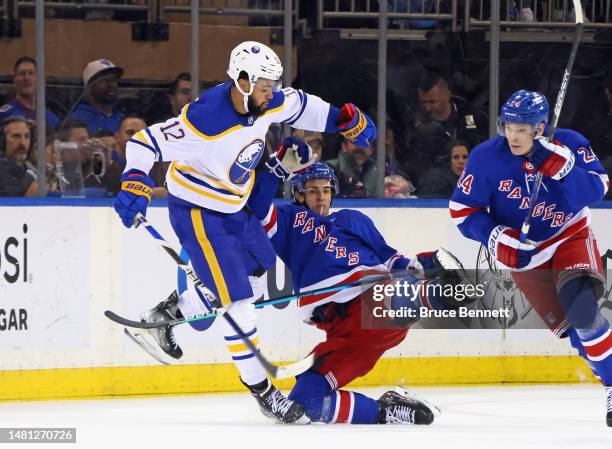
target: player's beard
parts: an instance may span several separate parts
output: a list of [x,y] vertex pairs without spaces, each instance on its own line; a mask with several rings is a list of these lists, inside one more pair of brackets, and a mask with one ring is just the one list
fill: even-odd
[[247,102],[249,113],[256,116],[261,116],[265,112],[265,108],[263,107],[264,101],[261,105],[256,105],[254,100],[252,96],[248,96],[248,102]]

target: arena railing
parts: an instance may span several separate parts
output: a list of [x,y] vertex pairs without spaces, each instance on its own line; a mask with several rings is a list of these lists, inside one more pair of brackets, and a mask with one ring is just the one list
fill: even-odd
[[[391,24],[398,23],[402,25],[406,23],[406,28],[421,28],[413,21],[435,21],[448,24],[448,28],[452,31],[457,31],[458,0],[450,0],[450,7],[447,7],[448,1],[440,0],[420,0],[420,3],[413,7],[411,0],[387,0],[387,17]],[[358,28],[364,28],[363,19],[378,20],[380,7],[378,0],[317,0],[317,29],[329,28],[326,22],[335,19],[354,19],[354,26]]]
[[[535,0],[507,0],[502,2],[500,18],[500,27],[505,28],[553,28],[574,27],[573,2],[565,0],[551,0],[547,1]],[[591,0],[582,2],[585,19],[584,27],[593,29],[612,28],[612,0]],[[465,0],[463,15],[464,30],[490,28],[490,2],[482,0]]]

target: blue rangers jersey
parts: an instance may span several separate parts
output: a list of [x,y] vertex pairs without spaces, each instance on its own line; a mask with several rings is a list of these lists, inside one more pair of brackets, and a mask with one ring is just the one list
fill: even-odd
[[135,134],[126,147],[127,161],[126,170],[137,169],[147,174],[155,161],[172,161],[166,177],[168,190],[171,196],[197,206],[224,213],[234,213],[243,208],[254,185],[254,170],[265,151],[265,137],[271,123],[286,123],[292,126],[314,131],[334,131],[339,110],[318,97],[290,88],[275,92],[264,114],[257,116],[251,114],[241,115],[232,106],[230,89],[233,83],[227,82],[210,89],[193,102],[186,105],[179,116],[149,127]]
[[[267,172],[258,173],[256,185],[248,204],[255,215],[260,220],[272,243],[278,256],[291,271],[294,291],[305,291],[357,281],[365,276],[386,274],[391,269],[405,268],[410,261],[387,244],[370,218],[358,211],[345,209],[334,212],[325,217],[297,204],[277,205],[272,204],[272,198],[277,189],[279,182],[277,177]],[[348,302],[370,287],[357,286],[336,292],[327,293],[301,298],[298,303],[303,317],[308,319],[315,307],[330,302]]]
[[[519,231],[530,206],[529,198],[536,174],[527,157],[513,155],[504,136],[497,136],[477,146],[470,154],[466,168],[458,182],[449,204],[451,217],[463,235],[487,246],[491,231],[498,225],[504,225]],[[603,199],[609,185],[608,175],[591,148],[588,140],[577,132],[566,129],[556,129],[553,142],[567,146],[575,156],[575,164],[570,173],[560,180],[544,176],[532,217],[528,238],[535,243],[539,251],[532,259],[529,265],[518,271],[524,271],[535,267],[550,259],[559,245],[576,233],[590,224],[590,211],[588,206]]]

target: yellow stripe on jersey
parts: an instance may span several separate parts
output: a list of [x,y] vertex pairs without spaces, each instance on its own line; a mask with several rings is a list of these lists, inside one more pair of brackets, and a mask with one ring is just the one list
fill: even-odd
[[170,173],[171,179],[184,188],[194,192],[198,194],[212,199],[230,204],[241,204],[245,201],[244,197],[249,195],[252,189],[254,184],[254,180],[255,176],[251,175],[250,184],[247,190],[244,194],[241,194],[241,198],[237,199],[232,199],[226,198],[216,194],[204,190],[193,185],[188,183],[177,176],[177,172],[174,161],[171,166]]
[[243,197],[244,193],[223,182],[208,176],[198,171],[192,167],[183,165],[175,164],[175,168],[181,171],[193,173],[203,177],[208,181],[238,196]]
[[[246,344],[247,343],[238,343],[234,344],[228,344],[227,346],[230,352],[232,353],[248,351],[250,352],[250,350]],[[259,338],[257,337],[255,338],[250,340],[256,348],[258,347],[259,343]]]
[[285,108],[284,104],[282,104],[277,107],[266,111],[262,114],[262,116],[276,112],[281,110]]
[[139,131],[132,136],[132,138],[141,142],[145,144],[150,146],[151,144],[148,140],[145,134],[144,130],[140,130],[142,131]]
[[226,130],[219,134],[211,136],[206,135],[197,129],[189,120],[187,116],[187,111],[190,104],[188,104],[182,109],[181,116],[183,121],[190,129],[194,133],[200,137],[206,140],[213,140],[218,139],[230,133],[231,132],[235,131],[244,127],[243,125],[236,125]]
[[214,251],[211,244],[206,235],[201,213],[199,208],[193,208],[191,211],[192,222],[196,237],[211,271],[215,285],[219,294],[221,302],[224,306],[230,304],[231,301],[225,280]]

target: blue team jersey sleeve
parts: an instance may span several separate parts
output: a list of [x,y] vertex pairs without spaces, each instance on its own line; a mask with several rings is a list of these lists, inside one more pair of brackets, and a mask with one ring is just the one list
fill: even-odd
[[606,171],[592,149],[589,140],[579,133],[572,130],[563,130],[559,129],[555,137],[557,139],[574,153],[575,158],[575,162],[574,166],[566,176],[559,181],[564,195],[569,203],[573,208],[580,209],[591,205],[603,199],[609,187],[609,179]]
[[493,187],[488,175],[488,168],[486,162],[487,153],[490,149],[488,141],[475,147],[470,156],[463,174],[460,178],[449,202],[450,215],[453,221],[463,235],[487,245],[490,233],[496,225],[488,210]]
[[253,213],[260,221],[265,219],[269,212],[275,196],[280,184],[280,178],[272,174],[266,169],[256,173],[256,177],[253,189],[247,203],[248,206]]

